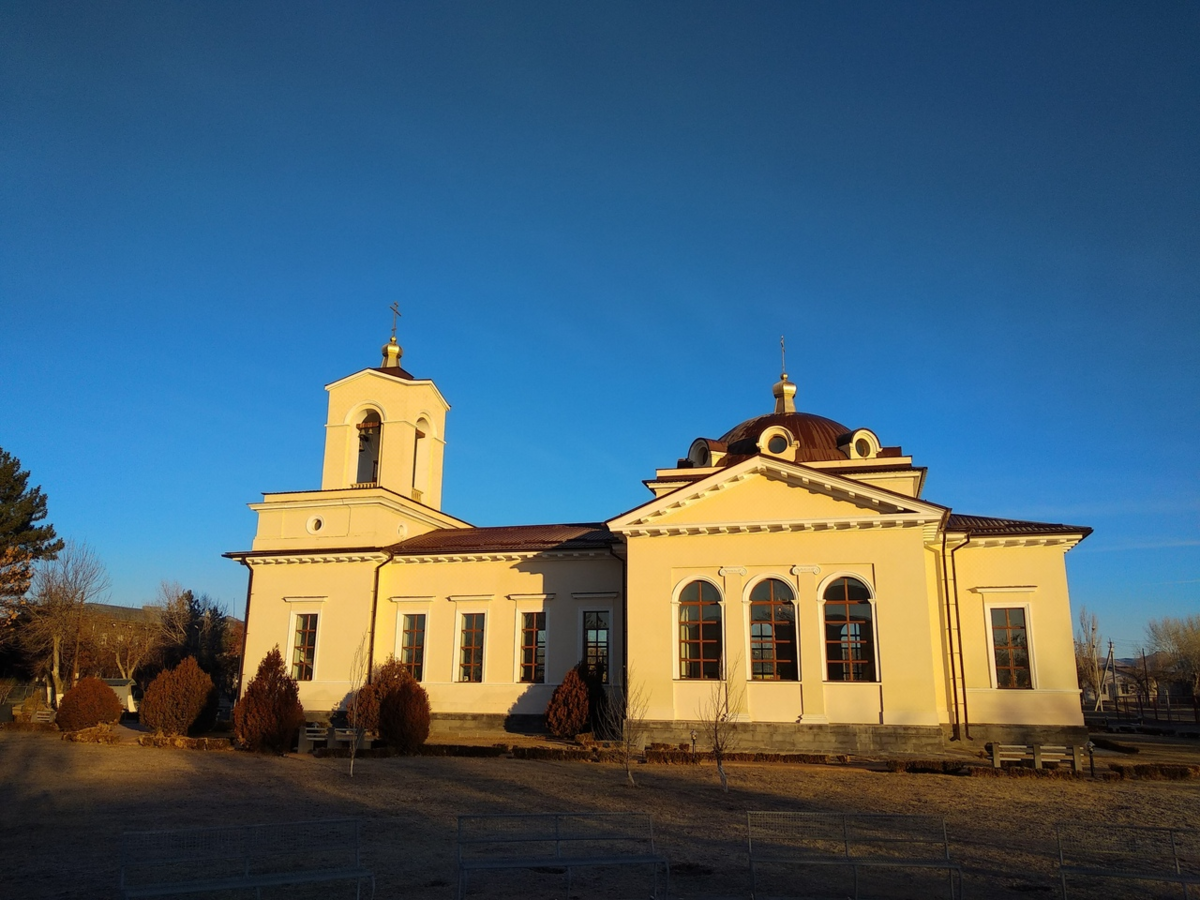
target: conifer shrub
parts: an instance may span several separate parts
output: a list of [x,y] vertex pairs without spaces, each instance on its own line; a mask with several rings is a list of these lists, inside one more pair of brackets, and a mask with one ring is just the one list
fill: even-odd
[[56,723],[61,731],[70,732],[119,721],[123,708],[120,700],[112,689],[99,678],[87,677],[82,679],[64,695],[60,703]]
[[380,707],[384,697],[398,689],[402,684],[413,680],[407,669],[394,656],[390,656],[386,662],[374,670],[371,682],[362,686],[357,693],[356,700],[347,711],[347,718],[351,726],[367,732],[378,732],[380,728]]
[[291,749],[300,728],[304,723],[304,710],[299,700],[297,682],[287,674],[279,648],[275,646],[262,660],[256,674],[235,706],[233,712],[235,735],[245,747],[255,752],[284,753]]
[[391,747],[402,753],[415,753],[427,739],[430,730],[431,710],[427,694],[423,687],[405,671],[399,683],[389,689],[380,699],[378,716],[380,738]]
[[585,679],[584,664],[581,663],[568,671],[561,684],[555,688],[547,707],[545,715],[547,728],[554,735],[561,738],[571,738],[583,731],[589,720],[589,690]]
[[191,727],[197,722],[214,692],[214,687],[211,677],[200,668],[195,658],[189,656],[173,669],[162,671],[149,686],[139,708],[140,721],[160,734],[171,736],[186,735]]

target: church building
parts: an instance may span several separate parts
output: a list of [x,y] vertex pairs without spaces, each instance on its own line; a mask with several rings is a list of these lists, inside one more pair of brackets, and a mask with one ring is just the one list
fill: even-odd
[[795,410],[796,387],[785,373],[773,389],[773,410],[747,419],[718,438],[698,437],[679,460],[653,473],[646,503],[601,522],[475,528],[440,508],[448,404],[434,383],[405,371],[394,335],[379,365],[330,383],[321,489],[264,495],[252,549],[225,554],[249,569],[244,685],[269,649],[280,647],[310,718],[326,717],[346,701],[357,656],[376,666],[395,655],[424,686],[440,726],[501,729],[533,725],[566,672],[582,660],[645,696],[650,740],[686,741],[717,686],[727,683],[741,747],[817,752],[936,751],[947,741],[1080,741],[1083,734],[1064,554],[1091,532],[1091,528],[960,514],[922,497],[926,469],[868,429]]

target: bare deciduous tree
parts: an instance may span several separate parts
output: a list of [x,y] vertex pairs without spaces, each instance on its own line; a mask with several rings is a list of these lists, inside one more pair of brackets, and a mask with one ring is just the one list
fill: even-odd
[[1167,617],[1149,622],[1147,629],[1147,635],[1153,649],[1162,656],[1172,680],[1189,685],[1193,698],[1200,696],[1200,615],[1191,615],[1183,618]]
[[700,706],[699,713],[702,733],[713,754],[723,790],[728,793],[728,782],[724,764],[726,756],[736,745],[737,738],[736,721],[742,707],[744,690],[735,681],[735,674],[740,668],[739,659],[728,663],[722,659],[721,678],[713,682],[709,698]]
[[73,674],[69,679],[64,669],[64,657],[69,652],[74,660],[73,666],[78,668],[79,646],[83,636],[84,604],[99,599],[109,587],[109,579],[103,563],[85,543],[68,542],[55,559],[43,562],[35,574],[28,609],[29,620],[21,627],[21,640],[27,654],[37,663],[40,670],[50,678],[55,698],[63,693],[74,681]]
[[644,685],[636,676],[635,668],[630,664],[625,675],[625,683],[613,683],[607,687],[607,702],[601,705],[601,727],[605,738],[615,741],[630,785],[636,786],[632,767],[642,753],[645,736],[645,719],[649,704],[649,697]]
[[1098,629],[1098,620],[1095,614],[1089,612],[1085,606],[1080,609],[1078,630],[1074,643],[1075,657],[1078,679],[1081,688],[1093,690],[1096,710],[1101,709],[1102,697],[1102,678],[1099,660],[1099,652],[1101,641]]
[[349,699],[347,703],[348,722],[354,730],[354,739],[351,743],[349,751],[349,776],[353,778],[355,760],[359,744],[364,740],[366,725],[363,717],[358,715],[359,693],[366,681],[368,670],[368,648],[369,632],[364,632],[351,660],[349,675]]

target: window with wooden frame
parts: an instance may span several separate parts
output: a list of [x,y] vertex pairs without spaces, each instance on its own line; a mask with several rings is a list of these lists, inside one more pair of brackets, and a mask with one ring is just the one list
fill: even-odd
[[684,587],[679,597],[679,676],[683,679],[720,679],[722,675],[721,667],[722,651],[722,616],[719,592],[715,586],[705,581],[693,581]]
[[772,578],[759,582],[753,589],[750,596],[750,642],[751,676],[754,680],[798,680],[796,625],[796,614],[793,591],[785,582]]
[[607,683],[609,679],[609,655],[611,615],[606,609],[599,611],[584,611],[583,616],[583,652],[582,657],[589,670],[597,675],[602,683]]
[[317,632],[318,614],[297,614],[295,618],[295,627],[292,660],[292,677],[298,681],[312,681],[314,672],[316,637]]
[[545,612],[526,612],[522,614],[520,683],[545,683],[545,651],[546,637]]
[[1025,608],[1012,608],[992,607],[990,611],[993,647],[997,687],[1003,689],[1032,689],[1032,683]]
[[462,622],[460,648],[460,682],[482,683],[482,675],[485,617],[485,613],[468,613],[462,615]]
[[423,662],[425,638],[426,618],[425,614],[404,614],[402,621],[401,648],[400,662],[404,669],[418,682],[423,680]]
[[877,680],[875,661],[875,640],[870,590],[857,579],[844,577],[835,580],[826,589],[824,596],[825,647],[828,681],[872,682]]

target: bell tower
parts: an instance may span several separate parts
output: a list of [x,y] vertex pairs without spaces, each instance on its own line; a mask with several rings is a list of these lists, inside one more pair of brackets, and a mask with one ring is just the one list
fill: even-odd
[[382,365],[362,370],[325,386],[329,396],[322,484],[322,490],[381,488],[440,511],[441,505],[445,418],[449,405],[431,380],[417,378],[400,366],[403,350],[396,341],[394,324],[391,338],[382,348]]

